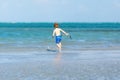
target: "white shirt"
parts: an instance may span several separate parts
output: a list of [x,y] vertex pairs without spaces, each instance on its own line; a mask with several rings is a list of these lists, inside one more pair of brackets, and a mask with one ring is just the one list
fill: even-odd
[[60,28],[55,28],[53,31],[53,36],[60,36],[61,34],[62,31],[65,35],[68,35],[68,33],[67,33],[63,30]]

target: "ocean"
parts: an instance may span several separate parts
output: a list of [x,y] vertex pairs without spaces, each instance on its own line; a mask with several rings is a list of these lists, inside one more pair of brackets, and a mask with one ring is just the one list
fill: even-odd
[[[103,48],[101,49],[119,48],[120,46],[120,36],[119,38],[120,32],[120,23],[59,23],[60,28],[61,28],[67,32],[72,36],[72,39],[66,36],[63,36],[62,42],[63,46],[63,48],[70,50],[81,49],[86,49]],[[1,48],[16,47],[24,47],[28,48],[37,47],[41,49],[46,49],[48,46],[53,48],[57,46],[56,45],[54,40],[52,37],[52,32],[54,28],[53,27],[53,23],[0,23],[0,46]]]

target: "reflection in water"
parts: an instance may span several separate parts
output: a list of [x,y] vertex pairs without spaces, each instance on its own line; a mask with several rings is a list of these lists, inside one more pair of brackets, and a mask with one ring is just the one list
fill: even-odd
[[55,64],[58,65],[62,62],[61,61],[62,53],[57,53],[56,57],[55,58]]
[[61,70],[63,69],[62,66],[62,53],[57,53],[57,54],[54,60],[54,68],[57,74],[61,74]]

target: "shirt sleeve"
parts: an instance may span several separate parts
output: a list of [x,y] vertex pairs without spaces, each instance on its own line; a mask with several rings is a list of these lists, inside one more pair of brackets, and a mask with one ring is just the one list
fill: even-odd
[[60,31],[64,33],[66,35],[68,34],[63,30],[61,28]]
[[55,36],[55,30],[53,30],[53,32],[52,36]]

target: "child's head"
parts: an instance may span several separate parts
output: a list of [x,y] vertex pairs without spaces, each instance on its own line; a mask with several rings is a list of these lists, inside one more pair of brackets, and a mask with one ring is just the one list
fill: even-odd
[[59,26],[59,24],[58,23],[54,23],[54,28],[58,28]]

